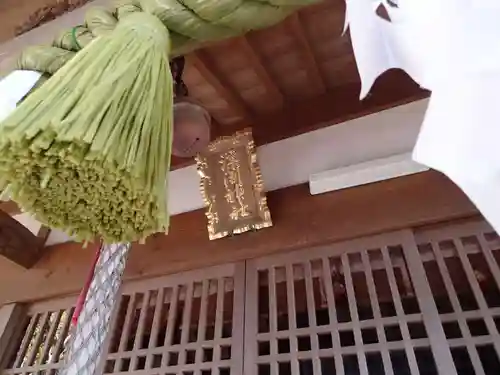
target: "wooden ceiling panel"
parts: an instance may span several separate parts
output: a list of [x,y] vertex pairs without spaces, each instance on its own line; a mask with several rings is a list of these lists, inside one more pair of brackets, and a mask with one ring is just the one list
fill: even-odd
[[228,104],[223,101],[217,100],[213,100],[205,99],[201,98],[196,100],[210,113],[210,116],[222,126],[225,127],[230,126],[243,122],[250,121],[245,118],[247,117],[242,116],[234,111]]
[[305,70],[299,70],[294,72],[288,76],[286,81],[284,81],[284,86],[288,94],[289,100],[297,100],[301,98],[312,97],[318,96],[318,92],[316,87],[311,83],[309,73]]
[[297,50],[291,49],[286,53],[274,56],[272,60],[268,61],[268,65],[270,69],[274,72],[279,80],[284,81],[288,78],[290,74],[296,71],[300,70],[304,70],[304,65],[301,58],[300,54]]
[[283,103],[282,101],[278,101],[280,98],[274,98],[270,96],[269,92],[264,85],[259,85],[251,87],[240,92],[243,99],[247,102],[252,103],[252,107],[258,108],[258,113],[267,113],[282,109]]
[[246,118],[236,111],[224,100],[223,100],[214,87],[206,84],[193,86],[186,83],[189,88],[189,97],[202,105],[210,114],[214,118],[222,124],[229,124],[237,122],[244,121]]
[[197,102],[200,102],[211,114],[213,117],[220,118],[234,118],[234,120],[239,119],[243,119],[243,116],[237,114],[228,104],[228,103],[218,97],[214,91],[213,95],[207,96],[208,90],[201,93],[197,93],[196,89],[190,91],[194,93],[189,97]]
[[320,64],[320,68],[324,73],[325,79],[328,87],[333,90],[337,87],[341,87],[349,83],[357,83],[360,87],[358,70],[353,56],[351,55],[340,57],[338,57],[322,61]]
[[191,88],[193,86],[203,85],[207,85],[206,81],[200,73],[193,65],[189,59],[186,59],[185,69],[184,70],[183,77],[182,77],[184,82]]
[[230,105],[217,91],[215,87],[209,84],[195,67],[188,60],[184,72],[183,79],[189,90],[189,97],[203,105],[216,120],[222,122],[228,122],[228,123],[241,121],[245,118],[233,108]]
[[325,78],[326,83],[329,88],[341,87],[347,85],[355,85],[360,88],[359,77],[356,67],[347,66],[343,69],[339,69],[335,71],[326,71],[331,62],[326,61],[324,65],[320,65],[321,68],[326,69]]
[[293,37],[289,32],[284,22],[273,27],[263,30],[254,31],[248,34],[247,37],[255,47],[256,45],[260,53],[266,61],[270,61],[276,56],[278,56],[288,52],[293,49],[294,43]]
[[320,61],[337,57],[351,56],[353,57],[351,41],[349,35],[343,35],[321,43],[315,43],[312,47],[319,61]]
[[250,113],[260,113],[281,108],[283,104],[283,96],[278,87],[271,78],[267,70],[264,66],[258,53],[250,43],[243,38],[237,38],[225,43],[225,48],[223,49],[219,46],[205,49],[206,59],[212,61],[211,69],[217,71],[219,76],[223,77],[225,84],[228,88],[233,88],[232,96],[238,96],[247,108]]
[[309,86],[315,88],[317,96],[326,93],[326,87],[321,72],[319,71],[316,57],[310,43],[309,38],[303,26],[303,22],[300,14],[294,14],[288,18],[286,22],[288,27],[295,39],[297,49],[300,50],[301,58],[306,68],[309,78]]
[[[254,116],[246,103],[242,98],[240,94],[230,82],[227,77],[214,63],[209,54],[204,49],[190,54],[187,58],[189,65],[194,69],[196,69],[208,85],[212,86],[215,90],[218,96],[222,98],[241,118],[249,120]],[[229,119],[224,119],[223,123],[229,122]]]
[[248,62],[237,44],[237,39],[233,38],[212,45],[209,47],[204,49],[207,54],[220,71],[229,72],[248,67]]
[[344,1],[327,1],[305,9],[300,12],[300,16],[303,22],[303,26],[312,40],[321,41],[328,39],[333,39],[342,35],[344,25],[345,11]]
[[280,86],[287,99],[291,99],[302,96],[320,95],[320,93],[314,83],[311,83],[311,76],[301,53],[297,49],[293,49],[286,54],[280,56],[276,56],[274,60],[269,61],[269,70],[276,76],[276,80]]
[[[284,97],[282,92],[274,78],[266,67],[257,46],[247,37],[244,36],[238,39],[238,44],[247,60],[256,74],[257,74],[264,87],[268,95],[272,97],[272,100],[261,100],[263,108],[274,108],[276,109],[282,107],[284,103]],[[261,99],[265,99],[261,96],[260,94]]]
[[[257,138],[270,139],[279,139],[311,130],[306,124],[311,120],[307,116],[315,116],[325,98],[337,98],[328,102],[342,103],[332,114],[336,119],[350,108],[350,117],[354,108],[365,108],[358,102],[360,86],[357,70],[348,34],[342,36],[345,9],[343,0],[331,0],[307,8],[272,28],[252,32],[245,36],[208,46],[202,50],[188,56],[191,65],[189,69],[194,69],[199,75],[192,79],[188,70],[186,81],[192,95],[203,104],[220,124],[220,131],[226,135],[233,131],[252,125]],[[312,107],[308,115],[301,116],[301,122],[293,118],[296,129],[290,133],[290,125],[271,130],[270,121],[261,120],[267,116],[281,118],[299,103],[306,102]],[[390,79],[393,100],[398,100],[398,86],[406,87],[401,91],[402,97],[408,97],[407,84],[403,81]],[[423,93],[416,87],[408,90],[418,97]],[[378,90],[378,95],[385,94]]]
[[247,66],[243,68],[226,74],[229,79],[237,89],[243,91],[254,87],[263,86],[260,81],[259,77],[251,67]]

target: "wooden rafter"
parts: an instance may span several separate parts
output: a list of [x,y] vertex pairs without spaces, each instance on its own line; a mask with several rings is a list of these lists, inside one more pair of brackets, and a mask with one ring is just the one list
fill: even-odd
[[13,215],[20,213],[21,211],[18,205],[13,201],[0,201],[0,210],[8,214]]
[[318,66],[314,53],[308,40],[300,18],[300,14],[295,13],[288,18],[287,22],[290,29],[299,46],[307,68],[308,73],[310,76],[312,84],[316,86],[318,93],[322,93],[326,92],[326,85]]
[[[351,83],[332,90],[323,95],[291,103],[285,106],[282,110],[255,117],[253,132],[255,143],[259,146],[277,141],[357,118],[428,97],[429,93],[421,88],[404,73],[399,71],[393,71],[380,78],[373,87],[369,96],[361,102],[359,98],[360,83]],[[231,127],[222,127],[223,132],[217,136],[224,136],[229,135],[236,130],[242,129],[249,125],[243,122]]]
[[255,72],[266,88],[267,92],[273,97],[277,107],[282,107],[284,103],[284,98],[283,94],[265,67],[260,57],[257,53],[251,42],[247,37],[243,36],[237,40],[238,44],[245,54],[245,57],[247,57],[250,64],[253,68]]
[[46,238],[40,238],[32,233],[20,223],[4,212],[0,210],[0,255],[19,265],[24,268],[30,268],[39,260],[42,254],[42,249]]
[[206,52],[201,50],[192,53],[187,56],[187,61],[193,65],[207,82],[214,87],[214,88],[223,99],[234,109],[240,113],[240,115],[244,117],[246,121],[251,121],[253,117],[252,111],[249,108],[238,92],[233,86],[224,76],[210,59]]

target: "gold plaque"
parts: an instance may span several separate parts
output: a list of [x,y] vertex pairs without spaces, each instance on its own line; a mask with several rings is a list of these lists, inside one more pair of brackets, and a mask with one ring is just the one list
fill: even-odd
[[205,152],[198,154],[196,158],[198,171],[201,178],[200,186],[206,207],[206,215],[208,219],[208,229],[210,241],[216,239],[231,235],[272,226],[271,218],[263,188],[261,175],[257,160],[253,138],[250,128],[231,136],[220,138],[210,144]]

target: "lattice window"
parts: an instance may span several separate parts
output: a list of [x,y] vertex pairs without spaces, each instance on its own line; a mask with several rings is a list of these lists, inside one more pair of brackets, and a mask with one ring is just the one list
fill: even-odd
[[71,304],[76,299],[72,298],[48,303],[35,304],[31,307],[22,324],[22,328],[17,336],[18,340],[12,343],[12,349],[8,356],[6,367],[1,374],[22,374],[55,375],[62,366],[65,353],[65,341],[68,336],[71,318],[73,311]]
[[446,228],[441,228],[416,234],[420,256],[423,262],[427,277],[432,290],[442,324],[458,371],[464,374],[500,374],[500,335],[500,238],[484,223],[472,223]]
[[[128,284],[124,286],[113,316],[112,329],[106,339],[106,353],[99,364],[99,374],[179,375],[313,375],[348,374],[373,375],[500,374],[500,238],[484,223],[470,223],[414,232],[408,230],[311,249]],[[74,298],[36,304],[30,307],[9,353],[0,353],[7,366],[1,375],[56,375],[61,368]]]
[[218,375],[241,374],[243,350],[244,264],[240,272],[235,273],[235,267],[230,265],[208,270],[150,281],[126,288],[121,298],[109,344],[109,352],[104,368],[104,374],[126,373],[155,374],[181,374]]
[[258,260],[249,263],[247,270],[247,313],[245,351],[245,373],[262,375],[273,374],[288,375],[371,374],[437,374],[437,368],[420,304],[422,300],[417,297],[401,242],[391,243],[391,236],[380,239],[376,238],[364,241],[355,241],[343,244]]

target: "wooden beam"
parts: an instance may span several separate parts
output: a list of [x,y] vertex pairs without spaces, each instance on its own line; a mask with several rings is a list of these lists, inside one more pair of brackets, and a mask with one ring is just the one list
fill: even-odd
[[430,92],[421,89],[417,84],[402,71],[394,70],[385,74],[377,80],[368,96],[363,100],[359,100],[360,87],[359,83],[345,85],[323,95],[304,100],[288,103],[282,110],[256,117],[254,123],[242,122],[233,126],[220,127],[221,133],[216,135],[221,136],[228,135],[251,125],[255,141],[258,146],[270,143],[329,126],[347,121],[428,97]]
[[15,215],[21,212],[21,211],[18,205],[13,201],[0,201],[0,210],[4,211],[6,213],[11,215]]
[[[217,123],[212,124],[212,139],[222,136],[228,136],[239,130],[252,127],[254,138],[257,146],[263,145],[309,132],[328,126],[344,122],[425,98],[429,96],[429,92],[422,89],[402,71],[394,70],[386,73],[378,79],[367,97],[363,101],[359,100],[360,84],[358,83],[341,86],[323,95],[308,99],[288,103],[280,110],[267,114],[255,115],[252,121],[246,120],[230,126],[221,126]],[[173,170],[194,164],[194,160],[186,158],[173,158],[171,164]]]
[[42,252],[41,250],[43,246],[41,240],[20,223],[4,212],[0,210],[0,254],[11,261],[24,268],[30,268],[40,259]]
[[215,65],[208,54],[202,50],[198,50],[186,56],[187,62],[193,65],[207,82],[214,87],[214,88],[219,94],[230,106],[241,114],[247,121],[251,121],[253,118],[252,112],[233,85],[224,78],[224,76]]
[[300,14],[296,12],[287,19],[287,24],[291,32],[298,44],[313,85],[315,85],[319,94],[326,93],[326,88],[324,80],[318,66],[314,53],[308,40],[300,18]]
[[[429,93],[419,88],[405,73],[398,71],[391,71],[379,78],[367,98],[362,101],[359,100],[359,84],[350,84],[321,96],[288,104],[281,110],[268,114],[257,116],[252,120],[243,121],[233,126],[221,126],[216,123],[212,128],[212,139],[222,136],[230,135],[249,126],[253,128],[253,135],[257,146],[270,143],[357,118],[428,97]],[[173,157],[171,165],[173,170],[194,164],[194,160],[189,158],[179,158]],[[0,208],[12,215],[19,213],[19,209],[14,202],[1,202]]]
[[39,241],[39,245],[42,247],[44,247],[47,240],[50,234],[51,230],[50,228],[44,225],[41,225],[41,226],[36,236],[38,236],[37,237]]
[[20,304],[8,304],[0,307],[0,368],[5,368],[12,354],[13,351],[18,349],[11,344],[18,340],[23,328],[24,320],[26,317],[26,308]]
[[273,97],[277,107],[282,107],[284,104],[284,98],[283,94],[265,67],[260,57],[257,53],[254,46],[252,45],[250,40],[245,36],[244,36],[237,39],[237,43],[244,52],[246,58],[247,57],[255,72],[266,88],[266,91]]
[[[124,278],[130,280],[159,276],[222,263],[238,261],[357,237],[477,215],[476,209],[458,188],[440,174],[433,172],[427,172],[368,185],[314,196],[310,196],[307,184],[268,193],[268,203],[275,226],[253,233],[247,233],[230,238],[213,241],[208,240],[206,218],[203,209],[172,217],[169,236],[159,234],[149,239],[145,245],[134,245],[128,260]],[[66,243],[47,248],[50,249],[31,271],[24,272],[0,263],[0,272],[2,279],[0,286],[0,304],[12,301],[24,301],[78,293],[83,284],[96,248],[82,248],[80,244]]]

